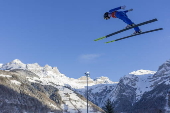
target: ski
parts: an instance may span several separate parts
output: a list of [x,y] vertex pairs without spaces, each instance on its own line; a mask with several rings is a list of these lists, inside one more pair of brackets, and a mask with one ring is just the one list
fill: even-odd
[[127,28],[125,28],[123,29],[110,34],[99,38],[94,40],[95,41],[101,40],[111,36],[125,31],[131,29],[135,27],[144,25],[150,23],[157,21],[159,21],[157,19],[153,19],[148,21],[147,21],[137,24],[134,26]]
[[163,28],[157,28],[159,29],[155,29],[147,31],[137,34],[130,35],[125,37],[114,40],[106,42],[104,43],[109,43],[117,41],[131,37],[143,34],[156,31],[161,30],[163,30]]

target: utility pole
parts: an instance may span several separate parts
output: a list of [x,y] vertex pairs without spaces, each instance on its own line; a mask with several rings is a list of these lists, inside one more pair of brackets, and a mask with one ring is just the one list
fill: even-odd
[[88,73],[87,71],[85,74],[87,78],[87,113],[88,113],[88,78],[90,75],[89,71]]

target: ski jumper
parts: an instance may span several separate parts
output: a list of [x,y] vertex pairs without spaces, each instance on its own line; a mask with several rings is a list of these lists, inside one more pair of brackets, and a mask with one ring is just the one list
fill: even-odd
[[[126,14],[128,11],[129,10],[123,11],[116,11],[122,8],[120,7],[118,7],[110,10],[109,11],[109,15],[114,18],[118,18],[125,22],[126,24],[130,25],[134,24],[128,17]],[[136,32],[140,31],[139,27],[135,27],[134,29]]]

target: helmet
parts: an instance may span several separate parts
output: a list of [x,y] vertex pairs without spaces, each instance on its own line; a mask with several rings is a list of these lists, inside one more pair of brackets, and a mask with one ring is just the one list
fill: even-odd
[[105,20],[110,19],[109,14],[107,11],[104,15],[104,19],[107,19]]

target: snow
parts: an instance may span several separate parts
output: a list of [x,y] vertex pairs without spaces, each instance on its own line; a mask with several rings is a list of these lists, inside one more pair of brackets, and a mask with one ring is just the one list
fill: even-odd
[[170,108],[168,104],[169,99],[168,101],[169,97],[168,99],[169,94],[167,94],[166,99],[166,104],[164,110],[165,108],[165,113],[170,113]]
[[[50,71],[48,71],[45,73],[49,76],[46,76],[38,78],[37,77],[31,78],[33,77],[27,77],[27,79],[31,82],[36,82],[38,81],[43,83],[41,84],[47,85],[51,83],[53,83],[57,85],[65,86],[70,87],[77,89],[85,88],[87,85],[87,80],[81,79],[75,79],[67,77],[63,74],[57,75],[54,73]],[[89,86],[92,86],[98,84],[95,80],[89,78]],[[110,81],[110,83],[114,84],[114,82]],[[104,80],[100,80],[101,82],[103,81],[104,83]]]
[[22,83],[16,80],[11,80],[11,83],[18,85],[22,85],[20,84]]
[[29,80],[28,81],[36,83],[38,81],[35,81],[39,79],[36,77],[25,77]]
[[57,106],[51,103],[49,103],[51,107],[55,108],[59,108]]
[[97,82],[95,83],[104,84],[114,84],[114,82],[113,82],[107,77],[102,76],[100,77],[99,77],[93,80]]
[[0,74],[0,77],[13,77],[10,75],[4,75]]
[[0,68],[1,68],[3,64],[0,63]]
[[90,89],[94,89],[92,91],[92,93],[98,92],[102,92],[101,91],[105,90],[106,87],[113,86],[117,85],[117,83],[113,84],[102,84],[96,85],[89,87],[89,91]]
[[157,73],[155,71],[145,70],[141,69],[141,70],[134,71],[128,74],[132,75],[130,74],[135,75],[141,75],[152,74],[150,75]]
[[[59,92],[58,92],[60,95],[62,99],[63,102],[64,100],[64,102],[61,106],[65,111],[67,108],[70,113],[74,113],[77,112],[82,111],[82,113],[85,113],[86,111],[86,99],[84,100],[80,99],[75,92],[63,86],[66,84],[64,84],[60,86],[55,85],[53,85],[58,82],[55,82],[56,79],[52,78],[54,79],[48,78],[42,78],[32,77],[34,78],[30,77],[27,77],[27,79],[31,82],[38,82],[44,85],[50,85],[48,84],[52,85],[58,89],[59,89]],[[88,113],[93,113],[93,109],[89,107],[89,111],[92,111],[90,112]],[[53,82],[54,84],[49,83],[51,82],[48,81],[53,81]],[[52,103],[51,106],[51,107],[55,107]],[[71,81],[67,81],[68,84]],[[63,81],[66,79],[62,79]],[[79,85],[77,84],[75,83],[75,85]]]
[[136,82],[136,84],[135,88],[137,88],[136,91],[136,100],[140,100],[140,99],[143,94],[144,93],[149,91],[153,89],[150,87],[153,83],[149,81],[148,76],[149,75],[144,75],[142,76],[138,76],[139,80],[140,81]]
[[153,78],[153,76],[156,72],[155,71],[145,70],[141,69],[141,70],[134,71],[130,73],[129,74],[124,76],[122,79],[123,79],[123,83],[129,85],[134,88],[136,89],[136,101],[140,100],[140,99],[144,93],[152,90],[154,88],[150,86],[152,86],[154,81],[152,82],[151,83],[151,78]]
[[169,81],[165,81],[166,86],[167,85],[170,85],[170,79]]
[[[84,101],[77,96],[73,91],[67,88],[61,86],[57,86],[57,87],[59,90],[59,94],[61,95],[62,99],[63,102],[64,100],[64,104],[61,105],[62,107],[65,111],[66,113],[67,109],[70,113],[75,113],[81,111],[84,113],[85,111],[86,113],[86,104],[87,106],[86,101],[85,99]],[[92,108],[89,107],[89,111],[93,111]],[[88,113],[92,113],[94,112],[90,112]]]
[[17,69],[21,69],[28,70],[33,72],[39,76],[40,76],[42,77],[55,75],[56,76],[61,74],[56,67],[53,67],[46,65],[43,67],[42,68],[39,64],[38,66],[38,63],[30,64],[25,64],[20,61],[21,60],[16,59],[14,60],[13,61],[8,63],[1,66],[0,65],[0,70],[8,70]]
[[0,69],[1,70],[5,70],[18,69],[25,69],[26,65],[27,64],[23,64],[20,60],[16,59],[11,62],[3,65],[2,66]]

